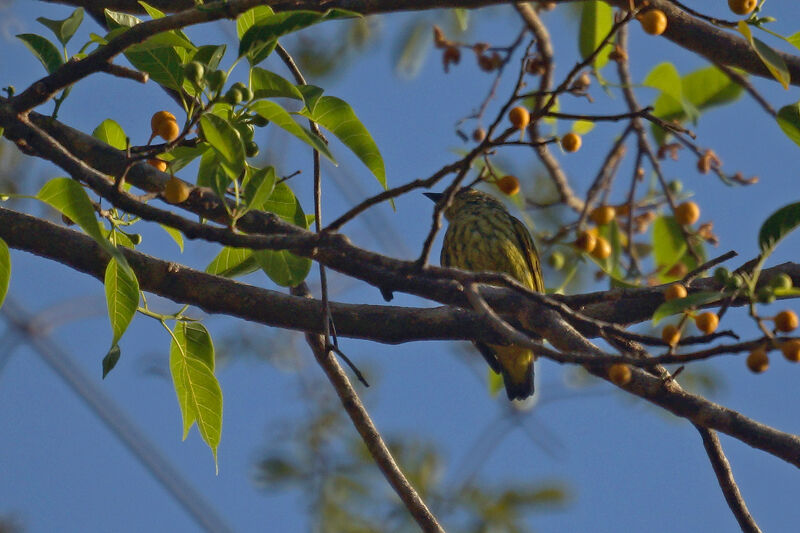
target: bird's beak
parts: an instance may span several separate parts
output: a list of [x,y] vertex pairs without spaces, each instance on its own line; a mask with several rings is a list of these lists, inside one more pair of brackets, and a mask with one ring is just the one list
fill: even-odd
[[434,202],[437,203],[442,199],[443,195],[443,193],[433,193],[427,192],[429,193],[423,193],[424,195]]

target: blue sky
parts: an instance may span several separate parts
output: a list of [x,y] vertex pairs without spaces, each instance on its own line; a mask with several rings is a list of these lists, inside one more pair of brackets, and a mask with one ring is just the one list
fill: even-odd
[[[572,501],[566,509],[533,515],[530,528],[539,531],[732,531],[737,526],[721,495],[697,433],[689,424],[597,381],[582,389],[570,385],[574,369],[538,362],[538,404],[522,418],[546,446],[538,445],[518,429],[507,433],[481,467],[482,478],[496,482],[561,480],[571,487]],[[156,321],[137,316],[122,342],[123,358],[108,380],[100,381],[100,362],[110,339],[101,285],[94,279],[24,253],[14,252],[10,297],[35,314],[65,305],[86,312],[87,318],[72,312],[50,332],[56,344],[159,450],[235,531],[302,530],[308,527],[303,496],[297,492],[263,493],[252,484],[253,467],[278,422],[303,415],[298,374],[261,360],[233,355],[218,371],[226,402],[218,477],[209,452],[195,431],[182,443],[180,417],[170,380],[144,372],[152,363],[165,364],[169,340]],[[18,346],[0,372],[0,513],[14,513],[29,531],[194,531],[196,524],[29,346]],[[382,18],[382,38],[335,79],[308,80],[351,103],[382,151],[391,185],[426,176],[454,159],[453,150],[464,149],[452,126],[477,106],[492,82],[467,59],[446,75],[433,51],[415,78],[397,77],[392,60],[394,43],[416,14]],[[484,429],[506,409],[506,399],[487,396],[482,368],[452,343],[416,343],[392,347],[345,339],[342,346],[352,360],[376,377],[374,386],[362,392],[379,428],[388,435],[413,433],[440,446],[446,458],[445,481],[454,484],[461,478],[456,470]],[[777,208],[798,199],[796,146],[784,137],[772,120],[748,97],[709,114],[695,128],[700,144],[713,147],[729,171],[760,176],[758,186],[729,188],[710,175],[698,175],[691,157],[664,164],[668,177],[681,179],[703,209],[702,220],[713,220],[722,245],[708,253],[740,252],[732,267],[755,256],[759,223]],[[742,356],[719,358],[700,366],[725,385],[710,398],[783,431],[800,433],[797,411],[799,369],[773,354],[771,369],[758,377],[746,370]],[[77,86],[58,117],[68,124],[89,132],[106,117],[118,121],[137,144],[147,142],[150,114],[160,109],[180,110],[152,83],[144,86],[97,74]],[[800,483],[794,467],[724,436],[722,442],[750,510],[764,531],[792,531],[800,519],[795,499]],[[418,193],[398,199],[396,212],[380,206],[367,224],[354,222],[343,230],[358,244],[403,258],[415,257],[426,235],[432,205]],[[23,88],[44,74],[40,66],[13,34],[46,31],[34,18],[64,18],[71,9],[42,2],[0,3],[0,35],[5,51],[0,59],[0,86]],[[335,172],[326,168],[324,219],[331,220],[359,198],[379,191],[367,170],[340,145],[334,144],[346,190],[334,184]],[[682,74],[705,65],[703,61],[659,38],[646,37],[635,24],[630,34],[633,75],[640,80],[657,61],[673,60]],[[581,152],[561,159],[579,191],[584,192],[619,126],[602,126],[587,134]],[[304,148],[280,135],[261,135],[262,149],[289,154],[275,163],[281,171],[304,170],[292,183],[305,208],[310,211],[310,161]],[[161,231],[145,230],[142,251],[203,269],[216,252],[212,245],[189,242],[183,255]],[[473,39],[508,44],[520,29],[517,19],[497,11],[473,13]],[[562,74],[577,61],[575,23],[558,10],[547,15]],[[208,315],[204,322],[217,341],[234,332],[277,340],[272,354],[288,351],[272,330]],[[381,303],[379,291],[334,274],[330,276],[335,300]],[[621,97],[610,98],[593,86],[594,106],[575,101],[561,103],[563,111],[623,112]],[[518,148],[501,154],[529,191],[536,168],[532,158]],[[776,108],[798,100],[797,88],[784,91],[775,83],[755,78],[754,84]],[[757,331],[740,309],[726,315],[722,325],[752,339]],[[229,31],[216,24],[189,32],[193,38],[229,42]],[[29,167],[29,185],[64,173],[37,161]],[[791,9],[775,2],[776,32],[793,33]],[[301,375],[319,380],[321,371],[309,361],[300,335],[290,340],[303,355]],[[797,236],[782,243],[769,265],[796,259]],[[385,224],[393,227],[392,246],[370,229]],[[72,43],[73,48],[98,27],[88,19]],[[624,169],[612,199],[622,200],[630,172]],[[425,305],[416,298],[398,295],[393,304]],[[163,311],[174,310],[174,304],[150,297],[151,304]],[[797,306],[786,301],[767,307],[766,313]],[[41,215],[41,207],[29,201],[16,206]],[[269,281],[255,274],[245,281],[270,287]],[[641,102],[649,102],[655,92],[641,88]],[[267,66],[285,74],[277,62],[268,59]],[[584,285],[581,290],[601,290],[605,285]]]

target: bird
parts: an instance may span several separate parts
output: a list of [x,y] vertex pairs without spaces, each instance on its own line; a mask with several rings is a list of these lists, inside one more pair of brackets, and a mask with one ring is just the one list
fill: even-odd
[[[523,223],[509,213],[502,203],[489,194],[469,187],[463,187],[454,195],[450,206],[443,211],[448,222],[440,257],[440,265],[478,272],[506,273],[532,291],[545,292],[538,253],[529,232]],[[512,345],[506,346],[474,342],[476,346],[494,372],[502,375],[505,388],[509,400],[524,400],[534,394],[534,354],[532,350]],[[432,201],[440,203],[445,195],[441,193],[423,193]]]

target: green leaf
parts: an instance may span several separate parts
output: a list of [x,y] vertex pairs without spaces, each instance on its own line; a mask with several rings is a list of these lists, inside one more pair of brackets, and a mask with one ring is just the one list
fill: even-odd
[[215,150],[221,157],[221,163],[229,169],[231,178],[236,179],[243,172],[245,161],[245,150],[240,135],[232,125],[226,120],[213,114],[206,114],[201,117],[200,122],[203,134],[206,140]]
[[6,242],[0,238],[0,306],[2,306],[9,287],[11,272],[11,261],[9,248]]
[[571,130],[579,135],[584,135],[590,132],[595,127],[595,123],[587,120],[577,120],[573,122]]
[[296,286],[304,280],[310,271],[312,260],[297,256],[285,250],[254,250],[253,255],[257,263],[273,282],[281,286],[288,287]]
[[61,44],[65,46],[75,33],[82,22],[84,15],[84,11],[81,6],[74,10],[70,16],[63,20],[55,20],[39,17],[36,20],[50,29],[55,35]]
[[262,100],[252,104],[251,109],[277,126],[285,130],[317,150],[335,164],[336,162],[327,145],[315,135],[295,122],[289,113],[276,103],[266,100]]
[[213,371],[214,352],[211,337],[202,325],[198,323],[179,322],[176,326],[170,349],[170,369],[183,420],[183,440],[195,422],[202,438],[211,449],[216,463],[217,459],[217,450],[221,436],[223,399],[221,389]]
[[718,301],[720,297],[719,292],[702,292],[694,293],[685,297],[664,302],[657,308],[652,317],[653,325],[656,326],[662,319],[682,312],[688,309],[704,305],[711,302]]
[[127,146],[126,135],[123,129],[118,123],[111,119],[106,119],[93,130],[92,136],[101,141],[119,150],[126,150]]
[[141,20],[134,16],[125,13],[117,12],[108,9],[104,9],[104,15],[110,31],[119,28],[128,28],[141,23]]
[[469,24],[469,10],[462,8],[453,8],[452,11],[457,23],[459,31],[463,32],[467,31]]
[[768,217],[762,225],[759,231],[758,241],[760,250],[764,257],[768,256],[782,239],[800,225],[800,203],[793,203],[781,208]]
[[778,53],[762,41],[754,37],[751,32],[749,26],[745,20],[740,20],[737,27],[739,32],[748,40],[752,48],[756,53],[772,75],[782,85],[784,89],[788,90],[791,79],[788,69],[784,61]]
[[280,37],[323,21],[341,18],[347,18],[360,15],[355,13],[338,9],[332,9],[322,13],[311,11],[288,11],[271,14],[259,19],[240,36],[239,57],[247,56],[253,66],[262,60],[266,55],[262,57],[263,51],[275,46],[275,41]]
[[312,114],[315,112],[317,102],[324,92],[324,88],[312,85],[307,84],[295,86],[303,95],[303,99],[307,111]]
[[80,227],[102,247],[108,253],[118,260],[124,268],[130,268],[125,257],[119,249],[107,240],[95,215],[94,208],[86,192],[80,184],[70,178],[63,177],[50,180],[41,188],[36,197],[68,217]]
[[60,66],[64,64],[64,59],[56,46],[51,42],[45,38],[35,34],[20,34],[15,37],[20,39],[33,53],[42,64],[48,73],[50,74],[57,70]]
[[785,38],[786,41],[788,42],[796,48],[800,49],[800,32],[797,32]]
[[250,273],[260,269],[253,256],[251,249],[224,247],[205,269],[207,273],[231,278]]
[[303,95],[297,87],[287,80],[279,75],[264,69],[257,67],[253,67],[250,71],[250,88],[254,93],[255,99],[259,99],[271,97],[285,97],[300,100],[304,100]]
[[252,174],[245,187],[244,194],[245,204],[248,209],[261,209],[274,190],[276,179],[274,168],[270,166],[262,169],[252,169]]
[[275,12],[268,6],[257,6],[241,14],[236,20],[237,36],[240,40],[246,32],[249,29],[256,23],[266,18]]
[[379,150],[371,135],[358,118],[348,103],[338,98],[330,96],[321,96],[318,101],[312,114],[303,113],[315,122],[331,132],[344,144],[353,151],[358,158],[367,166],[385,190],[387,187],[386,174],[383,160]]
[[800,102],[785,106],[780,109],[777,114],[777,120],[778,124],[787,137],[800,146]]
[[176,243],[179,247],[182,254],[184,250],[184,241],[182,233],[178,230],[174,228],[160,224],[159,225]]
[[642,83],[645,86],[657,89],[673,98],[676,102],[681,102],[683,98],[682,91],[682,87],[680,75],[673,63],[663,62],[654,67],[647,75]]
[[[581,13],[579,37],[579,50],[583,59],[589,57],[601,44],[613,27],[613,12],[611,6],[599,0],[584,1]],[[608,56],[611,50],[610,44],[606,44],[605,48],[595,57],[594,64],[597,69],[601,69],[608,61]]]
[[276,184],[272,193],[268,199],[263,204],[263,210],[274,213],[282,219],[305,229],[308,227],[305,215],[299,201],[287,184],[285,182]]
[[657,268],[669,268],[679,261],[685,255],[687,246],[682,234],[680,227],[672,216],[660,216],[653,222],[653,250],[654,260]]
[[112,257],[107,266],[105,273],[105,289],[108,312],[113,334],[112,347],[117,344],[135,315],[139,301],[139,286],[138,281],[131,269],[123,267]]
[[696,70],[682,77],[681,81],[684,97],[698,109],[703,111],[713,107],[729,103],[737,99],[743,92],[742,86],[732,80],[716,67],[712,66]]
[[208,45],[200,46],[190,59],[190,61],[197,61],[203,64],[209,70],[216,70],[226,50],[226,45]]
[[152,80],[165,87],[180,91],[183,83],[183,71],[181,58],[172,46],[164,46],[151,48],[141,45],[137,47],[132,47],[125,52],[125,56],[135,68],[148,73]]
[[160,154],[158,157],[170,163],[169,167],[174,174],[185,167],[198,157],[203,155],[207,151],[211,152],[212,150],[207,146],[202,144],[194,147],[184,146],[178,146],[174,148],[167,153]]
[[119,360],[121,355],[121,350],[119,346],[115,344],[110,349],[105,356],[102,361],[102,377],[104,380],[110,371],[115,367]]

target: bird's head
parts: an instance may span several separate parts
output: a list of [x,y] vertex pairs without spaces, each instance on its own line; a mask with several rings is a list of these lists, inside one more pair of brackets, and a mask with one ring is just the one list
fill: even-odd
[[[464,187],[459,190],[454,196],[450,205],[444,212],[445,218],[449,221],[459,213],[463,213],[473,209],[490,208],[504,210],[503,205],[490,195],[481,191],[472,188]],[[442,193],[422,193],[437,204],[444,201],[445,195]]]

